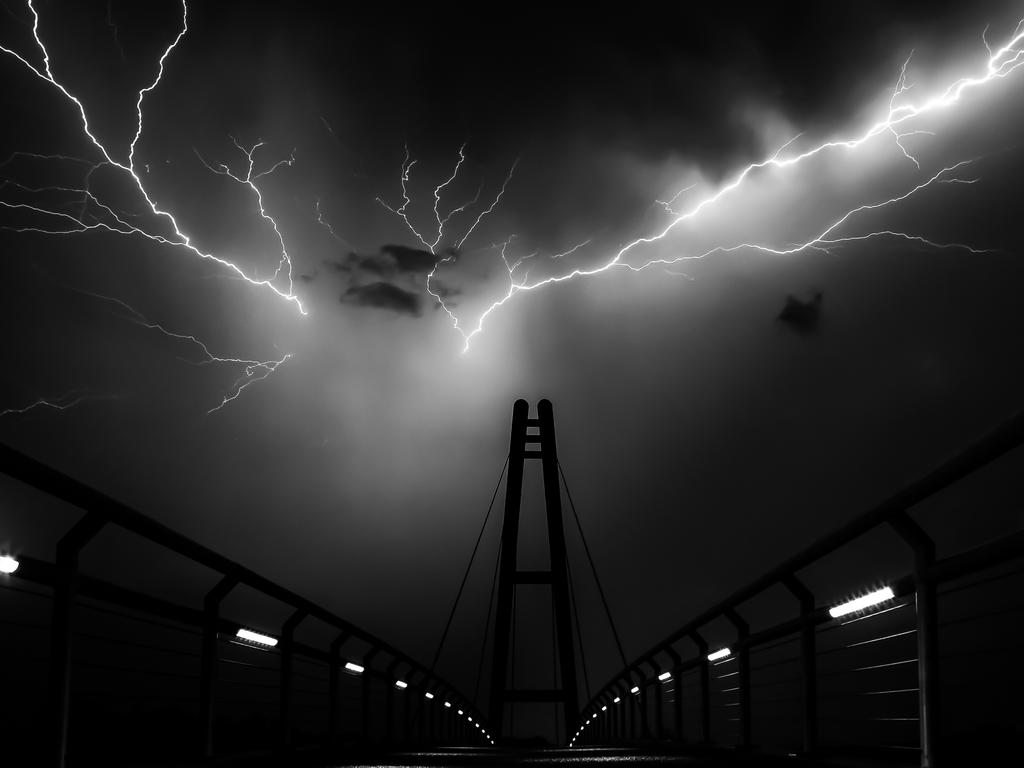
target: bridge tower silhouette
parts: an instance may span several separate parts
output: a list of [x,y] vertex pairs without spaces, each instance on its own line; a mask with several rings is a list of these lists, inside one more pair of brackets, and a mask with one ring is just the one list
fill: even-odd
[[[529,404],[520,398],[513,406],[504,517],[501,541],[489,708],[490,723],[498,735],[503,735],[505,705],[524,702],[561,704],[566,729],[571,728],[578,716],[578,692],[572,630],[569,577],[552,404],[548,399],[539,400],[537,418],[529,418]],[[516,588],[524,584],[550,586],[553,607],[554,634],[560,679],[552,689],[515,689],[509,683],[509,658]],[[524,469],[527,460],[540,460],[542,470],[550,559],[549,570],[520,570],[518,566],[519,523],[522,502]]]

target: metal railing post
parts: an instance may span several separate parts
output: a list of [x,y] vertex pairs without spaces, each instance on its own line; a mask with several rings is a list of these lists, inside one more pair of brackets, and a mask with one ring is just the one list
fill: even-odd
[[428,710],[429,714],[429,724],[428,728],[429,736],[429,741],[431,745],[437,745],[440,741],[440,734],[438,726],[438,710],[442,705],[435,692],[431,705]]
[[617,696],[620,700],[617,706],[619,711],[618,713],[617,736],[619,741],[625,741],[627,737],[627,716],[629,705],[629,698],[628,691],[623,688],[623,686],[617,684],[615,687]]
[[890,524],[896,532],[913,550],[915,563],[914,568],[918,664],[919,720],[922,768],[934,768],[939,764],[940,738],[939,662],[938,652],[937,597],[936,585],[930,574],[930,569],[935,561],[935,545],[933,539],[904,511],[890,519]]
[[637,669],[634,670],[639,678],[638,687],[639,685],[639,691],[637,695],[638,700],[638,704],[640,732],[640,737],[644,739],[649,739],[651,735],[648,718],[647,705],[647,700],[648,696],[647,689],[647,680],[645,675]]
[[699,669],[699,678],[701,710],[701,736],[704,743],[712,742],[711,733],[710,679],[710,663],[707,658],[709,650],[708,644],[696,630],[688,634],[697,647],[700,662]]
[[740,735],[740,746],[745,748],[751,746],[751,708],[750,685],[750,653],[747,644],[747,639],[749,635],[749,624],[732,608],[723,613],[737,631],[737,657],[739,685]]
[[394,704],[395,682],[395,673],[401,662],[397,659],[387,666],[385,673],[386,677],[385,686],[385,715],[384,713],[385,726],[384,739],[386,744],[391,745],[394,741]]
[[801,623],[800,636],[801,679],[802,693],[802,724],[803,750],[805,754],[812,754],[817,749],[817,682],[816,659],[816,630],[813,618],[815,611],[815,603],[813,595],[807,587],[793,575],[782,578],[782,583],[799,602]]
[[647,662],[653,673],[653,681],[652,685],[654,698],[654,707],[655,727],[653,730],[653,736],[659,740],[662,740],[664,736],[663,729],[663,701],[664,697],[662,688],[663,682],[660,678],[661,671],[659,666],[651,660]]
[[351,636],[349,632],[343,631],[332,640],[329,649],[328,713],[328,741],[333,745],[336,741],[339,733],[338,724],[340,705],[340,685],[341,649],[345,643]]
[[361,737],[364,742],[369,742],[370,738],[370,700],[372,671],[370,667],[373,659],[378,653],[378,648],[371,648],[363,657],[362,662],[363,670],[361,684]]
[[[408,686],[403,692],[403,731],[402,738],[404,744],[408,745],[412,743],[416,740],[412,732],[413,728],[413,716],[412,701],[410,697],[415,695],[420,691],[415,680],[416,672],[411,669],[405,680]],[[417,712],[421,710],[422,695],[420,693]]]
[[685,742],[683,726],[683,716],[682,673],[680,669],[682,662],[680,655],[670,646],[665,649],[673,662],[672,677],[674,689],[673,710],[673,728],[677,742]]
[[214,710],[214,697],[218,668],[218,640],[219,608],[220,604],[230,591],[238,584],[237,579],[226,575],[205,595],[203,605],[203,617],[200,674],[200,713],[201,733],[200,746],[202,756],[207,758],[213,756]]
[[279,739],[281,747],[287,749],[291,744],[291,679],[293,668],[294,640],[294,631],[307,614],[304,610],[298,609],[284,623],[281,630],[280,649],[279,701],[280,727]]
[[49,667],[50,725],[52,735],[53,763],[57,768],[63,768],[67,749],[72,653],[73,622],[80,552],[100,531],[107,521],[102,515],[90,512],[80,519],[57,543]]
[[626,702],[629,709],[629,717],[630,721],[629,728],[629,738],[634,741],[638,739],[639,727],[639,692],[633,695],[632,690],[634,684],[631,676],[627,681],[626,685],[627,689],[627,697]]

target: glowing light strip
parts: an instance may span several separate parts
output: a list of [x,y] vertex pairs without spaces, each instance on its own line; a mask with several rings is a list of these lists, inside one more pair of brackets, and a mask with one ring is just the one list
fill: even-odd
[[833,607],[829,609],[829,613],[832,618],[838,618],[848,614],[856,612],[884,602],[893,599],[895,595],[892,589],[887,586],[839,605]]
[[262,645],[273,647],[278,644],[278,640],[273,637],[242,628],[239,628],[236,633],[236,637],[245,640]]

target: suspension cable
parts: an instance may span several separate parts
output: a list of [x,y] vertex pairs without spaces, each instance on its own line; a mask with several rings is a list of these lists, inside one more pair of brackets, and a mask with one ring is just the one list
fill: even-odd
[[460,599],[467,582],[471,568],[481,542],[499,490],[509,462],[509,457],[507,456],[496,484],[487,511],[458,591],[431,665],[430,672],[434,672],[453,620]]
[[571,603],[576,629],[576,634],[580,653],[581,665],[588,700],[592,699],[582,635],[579,618],[575,593],[571,571],[567,561],[567,570]]
[[487,616],[485,620],[485,630],[482,643],[474,692],[474,701],[479,702],[479,691],[485,657],[487,643],[490,627],[490,621],[494,605],[496,588],[502,550],[502,544],[499,540],[498,555],[495,562],[495,566],[490,593]]
[[607,599],[599,578],[595,563],[592,556],[583,531],[580,519],[573,501],[563,469],[559,461],[558,469],[584,548],[590,566],[617,646],[624,668],[628,667],[628,662],[626,658],[620,638],[615,626]]

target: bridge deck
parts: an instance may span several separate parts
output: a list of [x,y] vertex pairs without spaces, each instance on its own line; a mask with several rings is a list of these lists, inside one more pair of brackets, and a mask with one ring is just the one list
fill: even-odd
[[[327,759],[317,751],[295,751],[287,755],[227,756],[207,761],[202,765],[223,768],[410,768],[509,768],[516,766],[543,768],[566,765],[608,768],[681,768],[685,766],[715,768],[739,767],[760,768],[856,768],[869,765],[873,768],[902,768],[916,764],[916,760],[880,760],[875,755],[869,760],[848,755],[814,758],[696,746],[671,749],[661,744],[646,749],[601,747],[568,749],[543,748],[531,749],[440,748],[431,750],[348,752],[344,759]],[[171,768],[168,762],[134,763],[137,768]],[[192,764],[173,763],[174,768],[191,768]]]

